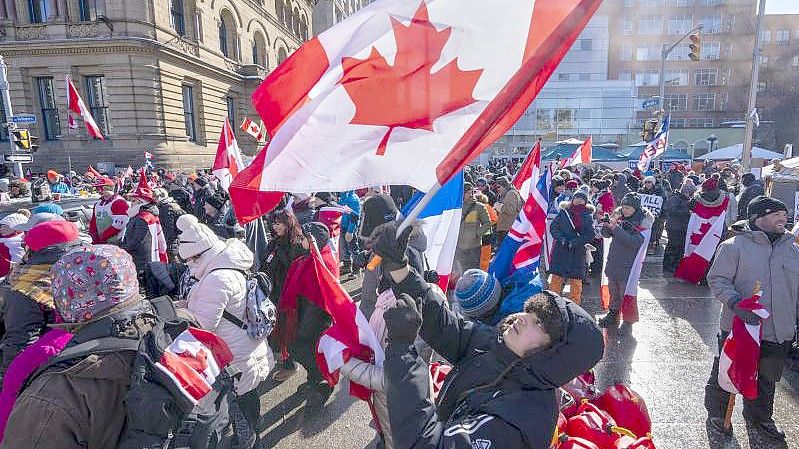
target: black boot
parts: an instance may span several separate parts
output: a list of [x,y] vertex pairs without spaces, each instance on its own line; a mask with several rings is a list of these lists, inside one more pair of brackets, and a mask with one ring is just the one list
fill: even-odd
[[607,314],[602,317],[598,319],[597,324],[601,327],[609,328],[613,328],[618,327],[620,320],[620,315],[619,311],[610,310]]
[[747,430],[755,432],[760,436],[768,440],[778,442],[785,442],[785,433],[771,420],[767,421],[746,421]]

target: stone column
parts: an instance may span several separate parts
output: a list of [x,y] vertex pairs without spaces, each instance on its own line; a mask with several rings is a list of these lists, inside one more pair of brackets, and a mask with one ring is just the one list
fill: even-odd
[[58,11],[57,16],[61,21],[67,21],[69,15],[66,0],[57,0]]
[[57,3],[57,0],[47,0],[47,5],[48,11],[47,22],[53,21],[60,16]]

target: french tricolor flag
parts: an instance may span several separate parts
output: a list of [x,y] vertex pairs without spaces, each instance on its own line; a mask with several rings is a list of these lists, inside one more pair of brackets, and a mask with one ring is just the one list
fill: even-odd
[[[462,171],[443,186],[423,210],[419,216],[424,233],[427,237],[428,243],[425,255],[430,267],[438,273],[439,277],[438,285],[446,292],[452,269],[459,234],[463,203],[464,191],[463,184],[464,180]],[[423,197],[423,192],[419,192],[410,199],[402,211],[405,216]]]

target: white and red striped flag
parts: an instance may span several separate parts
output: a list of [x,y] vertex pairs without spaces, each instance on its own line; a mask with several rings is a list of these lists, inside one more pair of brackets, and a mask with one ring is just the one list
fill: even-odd
[[541,140],[539,139],[535,144],[521,166],[513,181],[514,186],[519,192],[522,199],[527,199],[530,193],[531,182],[535,182],[539,179],[540,171],[541,149]]
[[245,117],[240,127],[240,129],[255,138],[258,142],[262,142],[265,137],[262,130],[262,126],[258,124],[248,117]]
[[589,136],[580,146],[575,149],[574,153],[562,162],[562,168],[566,168],[582,164],[590,164],[592,160],[592,136]]
[[[742,394],[745,399],[752,400],[758,397],[758,370],[762,332],[762,321],[755,324],[746,324],[739,316],[734,316],[731,331],[725,340],[720,352],[718,382],[721,388],[733,394]],[[736,306],[754,313],[764,321],[771,315],[759,301],[762,296],[759,282],[756,288],[756,292],[752,297],[741,300]]]
[[68,125],[70,129],[77,129],[77,124],[71,113],[77,114],[81,116],[87,129],[88,134],[96,139],[105,140],[103,135],[92,116],[90,111],[86,106],[69,76],[66,77],[67,93],[67,113]]
[[[638,289],[641,273],[645,259],[647,250],[651,237],[651,227],[645,227],[639,226],[634,229],[643,236],[643,242],[639,248],[626,284],[620,311],[625,322],[633,323],[638,321],[638,309],[637,305]],[[603,268],[600,287],[600,298],[603,309],[607,310],[610,305],[609,279],[606,275]],[[608,267],[608,264],[614,262],[608,260],[609,251],[612,238],[603,238],[603,267]]]
[[[379,340],[366,317],[325,264],[318,249],[314,243],[309,254],[295,260],[289,268],[279,304],[280,312],[285,314],[285,326],[278,328],[278,339],[284,348],[295,340],[298,322],[297,304],[299,295],[313,302],[332,319],[333,324],[323,332],[317,346],[317,365],[328,383],[333,386],[338,382],[339,370],[350,357],[354,357],[381,366],[386,358]],[[363,386],[351,381],[350,394],[365,400],[369,398],[371,392]]]
[[601,3],[601,0],[384,0],[372,3],[305,44],[267,77],[253,95],[253,102],[271,138],[270,144],[231,185],[231,195],[241,222],[248,222],[273,208],[282,197],[272,192],[342,191],[381,184],[410,185],[424,192],[439,187],[503,134],[516,122],[529,106]]
[[220,186],[227,191],[232,181],[245,166],[237,142],[235,135],[227,117],[224,121],[219,140],[215,160],[212,169],[213,173],[219,180]]
[[700,282],[707,272],[710,266],[710,262],[720,242],[725,230],[726,224],[725,220],[729,198],[725,198],[718,206],[710,207],[698,201],[689,220],[685,243],[685,253],[673,276],[695,284]]
[[207,394],[211,391],[217,377],[234,358],[226,342],[211,331],[190,327],[175,338],[165,350],[155,366],[174,383],[186,400],[195,405]]

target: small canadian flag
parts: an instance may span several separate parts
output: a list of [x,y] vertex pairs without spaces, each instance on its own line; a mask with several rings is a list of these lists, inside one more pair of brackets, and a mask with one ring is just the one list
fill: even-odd
[[97,139],[105,140],[103,135],[92,116],[79,94],[70,77],[66,77],[66,81],[68,94],[67,96],[68,116],[68,125],[70,129],[77,129],[78,126],[71,112],[80,115],[84,121],[89,135]]
[[240,129],[255,138],[260,142],[264,140],[264,135],[261,129],[261,125],[257,124],[248,117],[246,117],[241,125]]

